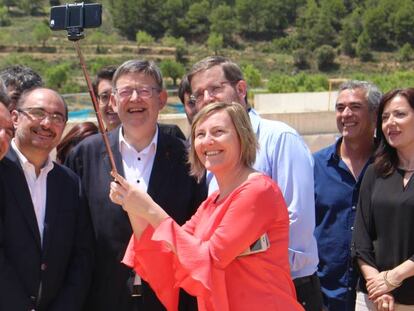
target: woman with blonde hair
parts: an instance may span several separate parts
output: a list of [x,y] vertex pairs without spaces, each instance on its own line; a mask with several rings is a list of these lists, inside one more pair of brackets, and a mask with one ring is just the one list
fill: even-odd
[[257,143],[245,109],[239,104],[214,103],[206,106],[194,117],[191,133],[191,148],[189,158],[192,174],[201,180],[206,169],[215,174],[219,185],[219,190],[211,194],[201,205],[194,216],[184,226],[179,226],[144,192],[118,175],[114,176],[119,183],[112,182],[110,197],[116,203],[121,205],[128,213],[134,232],[123,262],[133,267],[142,278],[148,281],[168,311],[178,309],[178,288],[182,287],[189,293],[197,297],[199,311],[248,311],[256,309],[275,311],[303,310],[296,300],[295,291],[290,275],[288,257],[289,222],[287,208],[281,193],[277,186],[270,178],[252,169],[256,154]]

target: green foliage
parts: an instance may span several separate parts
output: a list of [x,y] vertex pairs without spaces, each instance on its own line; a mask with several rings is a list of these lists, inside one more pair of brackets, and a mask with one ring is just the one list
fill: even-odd
[[138,31],[136,34],[136,41],[138,45],[150,45],[154,43],[155,41],[154,37],[151,36],[151,35],[144,31]]
[[412,60],[413,58],[414,49],[412,47],[409,43],[405,43],[399,50],[398,53],[398,59],[403,62],[406,62]]
[[210,12],[210,6],[208,0],[203,0],[200,2],[196,2],[192,4],[189,8],[185,17],[186,24],[188,25],[188,34],[191,38],[196,40],[201,36],[208,34],[208,32],[210,25],[206,12]]
[[311,56],[307,49],[298,49],[293,52],[293,62],[295,67],[299,69],[306,69],[310,67],[310,58]]
[[51,37],[52,34],[50,28],[43,22],[39,23],[38,23],[33,30],[33,34],[36,40],[40,41],[42,42],[42,46],[45,47],[46,45],[47,40]]
[[182,77],[185,73],[185,69],[183,65],[182,64],[172,60],[163,60],[160,64],[160,68],[162,73],[164,77],[168,77],[172,79],[173,81],[173,85],[176,86],[177,84],[177,79]]
[[242,68],[243,73],[244,77],[247,82],[248,86],[252,88],[256,88],[262,86],[261,74],[260,71],[251,64],[248,64]]
[[184,38],[182,37],[177,38],[168,35],[162,38],[162,44],[165,46],[171,47],[175,47],[175,59],[177,62],[184,63],[188,60],[186,60],[186,56],[188,53],[187,44]]
[[323,45],[321,46],[315,50],[315,57],[318,69],[322,71],[325,71],[330,69],[333,68],[336,54],[335,49],[328,45]]
[[358,38],[358,40],[356,46],[356,53],[357,55],[363,62],[372,60],[371,45],[371,41],[369,35],[364,31]]
[[229,44],[232,40],[232,36],[236,30],[237,20],[235,19],[235,15],[233,10],[229,5],[223,4],[214,8],[210,14],[209,19],[211,24],[210,27],[210,31],[214,33],[221,34],[223,38],[224,43]]
[[8,14],[7,8],[3,6],[0,6],[0,26],[7,26],[11,25],[11,20]]
[[396,88],[401,88],[412,87],[414,84],[414,71],[404,72],[397,71],[384,74],[383,73],[377,74],[361,74],[355,75],[350,78],[354,79],[356,78],[362,80],[371,81],[377,85],[384,93]]
[[218,55],[218,53],[223,47],[223,41],[224,43],[223,36],[220,34],[215,33],[211,32],[209,36],[207,42],[207,44],[210,50],[213,50],[215,55]]
[[293,76],[277,74],[272,75],[268,82],[267,87],[270,93],[280,93],[303,92],[311,92],[326,91],[328,87],[328,78],[323,75],[312,75],[301,73],[297,75]]
[[301,46],[300,45],[297,39],[293,34],[289,36],[273,39],[272,44],[274,51],[279,52],[291,52],[296,49],[297,49]]
[[49,67],[46,71],[44,75],[44,77],[46,81],[46,85],[54,89],[60,89],[67,81],[69,76],[68,74],[69,68],[68,64],[63,63],[58,65]]

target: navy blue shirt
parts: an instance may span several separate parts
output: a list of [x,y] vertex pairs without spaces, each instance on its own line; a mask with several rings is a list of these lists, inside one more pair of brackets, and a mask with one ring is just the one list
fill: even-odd
[[329,310],[340,311],[355,310],[355,290],[357,278],[357,271],[353,264],[351,256],[351,241],[361,181],[369,162],[366,164],[357,181],[346,165],[337,154],[342,139],[338,139],[336,143],[314,154],[315,205],[316,221],[315,236],[317,240],[319,259],[318,272],[325,305]]

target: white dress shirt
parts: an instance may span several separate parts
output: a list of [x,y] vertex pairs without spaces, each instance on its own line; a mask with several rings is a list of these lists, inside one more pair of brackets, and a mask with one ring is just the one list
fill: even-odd
[[[122,132],[122,127],[120,127],[119,134],[119,148],[122,158],[123,168],[126,180],[132,183],[137,183],[142,190],[147,191],[155,157],[156,153],[158,136],[158,125],[157,127],[154,136],[149,145],[139,152],[130,144],[125,139]],[[137,274],[134,281],[134,285],[138,285],[141,284],[141,280]]]
[[47,176],[49,172],[53,169],[54,165],[50,157],[50,155],[42,168],[41,168],[39,176],[36,177],[35,166],[29,162],[27,158],[21,153],[16,144],[13,138],[11,145],[13,149],[16,153],[23,170],[25,177],[30,193],[32,201],[40,235],[41,241],[43,241],[43,237],[44,223],[46,211],[47,183]]

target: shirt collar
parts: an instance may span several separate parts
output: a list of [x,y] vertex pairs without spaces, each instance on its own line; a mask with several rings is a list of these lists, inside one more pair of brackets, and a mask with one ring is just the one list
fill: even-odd
[[[156,130],[152,139],[150,143],[142,150],[138,153],[145,155],[152,151],[156,150],[157,146],[158,136],[158,126],[156,126]],[[127,142],[123,134],[123,128],[122,125],[119,129],[119,150],[122,151],[124,147],[127,150],[133,150],[137,152],[133,146]]]
[[252,128],[254,133],[258,133],[258,130],[260,121],[260,117],[256,111],[252,108],[250,108],[248,112],[249,117],[251,122]]
[[[20,163],[23,169],[30,167],[33,167],[34,169],[34,165],[31,163],[29,161],[18,148],[15,142],[15,139],[13,139],[11,143],[11,146],[16,153]],[[41,169],[41,172],[43,172],[47,173],[53,169],[54,165],[50,155],[49,155],[46,161]]]

